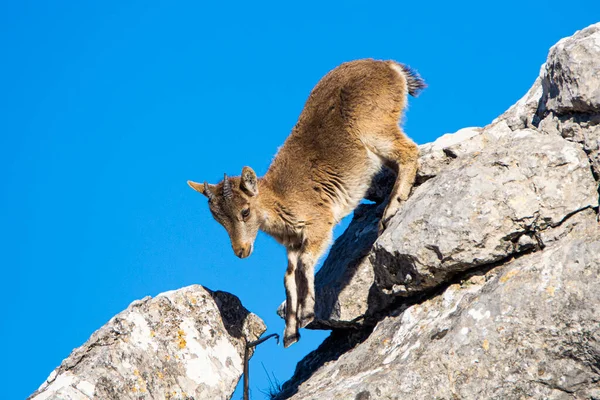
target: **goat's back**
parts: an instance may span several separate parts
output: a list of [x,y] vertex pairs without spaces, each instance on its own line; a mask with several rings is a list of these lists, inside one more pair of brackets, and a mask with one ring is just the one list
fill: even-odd
[[369,147],[369,143],[379,142],[385,145],[390,127],[396,127],[406,101],[408,87],[407,80],[401,65],[391,61],[379,61],[367,59],[344,63],[327,74],[313,89],[294,129],[276,156],[265,178],[269,180],[274,191],[287,200],[289,207],[301,210],[302,215],[319,209],[332,210],[334,219],[338,220],[352,210],[364,196],[372,178],[381,168],[382,161]]

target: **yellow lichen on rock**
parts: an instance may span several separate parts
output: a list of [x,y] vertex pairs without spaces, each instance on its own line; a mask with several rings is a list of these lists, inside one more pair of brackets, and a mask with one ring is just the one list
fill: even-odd
[[519,273],[518,272],[516,269],[513,269],[505,274],[500,278],[500,282],[502,283],[506,283],[507,281]]
[[179,329],[177,333],[178,343],[178,347],[181,349],[185,348],[187,343],[185,339],[185,332],[181,329]]
[[488,339],[485,339],[482,344],[482,348],[486,351],[490,350],[489,349],[489,343]]

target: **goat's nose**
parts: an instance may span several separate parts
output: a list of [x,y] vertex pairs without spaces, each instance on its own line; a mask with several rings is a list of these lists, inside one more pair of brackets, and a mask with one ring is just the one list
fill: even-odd
[[237,251],[236,249],[236,255],[240,258],[245,258],[249,256],[251,254],[252,250],[252,244],[243,244],[245,245],[241,245]]

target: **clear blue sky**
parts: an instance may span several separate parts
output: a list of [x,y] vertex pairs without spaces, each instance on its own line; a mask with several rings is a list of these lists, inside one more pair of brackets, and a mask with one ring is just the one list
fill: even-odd
[[[217,181],[224,172],[237,176],[245,164],[264,174],[276,150],[289,133],[311,88],[327,71],[345,61],[366,57],[397,59],[417,69],[429,85],[420,98],[411,101],[404,130],[420,144],[463,127],[485,125],[520,98],[534,81],[552,43],[594,22],[600,15],[598,1],[542,2],[517,1],[460,3],[456,2],[275,2],[271,3],[159,2],[4,1],[0,7],[0,164],[2,175],[0,190],[0,243],[2,274],[0,336],[2,347],[1,398],[22,399],[35,390],[70,351],[84,342],[90,334],[135,299],[196,283],[237,294],[247,308],[264,318],[270,333],[283,331],[283,323],[274,312],[284,298],[283,275],[286,264],[284,249],[265,235],[259,236],[252,257],[242,260],[233,255],[225,232],[210,216],[204,198],[186,185],[186,179]],[[272,342],[261,345],[251,363],[253,396],[258,400],[269,386],[261,363],[281,381],[290,377],[297,361],[320,343],[327,333],[303,331],[302,341],[286,350]]]

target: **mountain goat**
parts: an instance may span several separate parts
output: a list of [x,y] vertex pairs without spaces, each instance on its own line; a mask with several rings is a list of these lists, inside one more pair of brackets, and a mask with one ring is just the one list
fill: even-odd
[[304,327],[314,319],[314,266],[331,242],[333,227],[357,206],[367,191],[374,176],[384,165],[396,172],[397,177],[379,227],[381,231],[409,195],[417,170],[418,148],[402,131],[398,124],[409,94],[416,96],[426,85],[416,72],[397,62],[366,59],[345,63],[329,72],[312,90],[297,123],[274,159],[266,174],[260,179],[250,167],[244,167],[239,177],[226,177],[216,185],[187,181],[191,187],[207,197],[211,214],[228,232],[234,253],[241,258],[250,256],[259,229],[272,236],[287,249],[288,264],[284,279],[286,294],[286,325],[284,335],[284,346],[288,347],[300,339],[298,329]]

